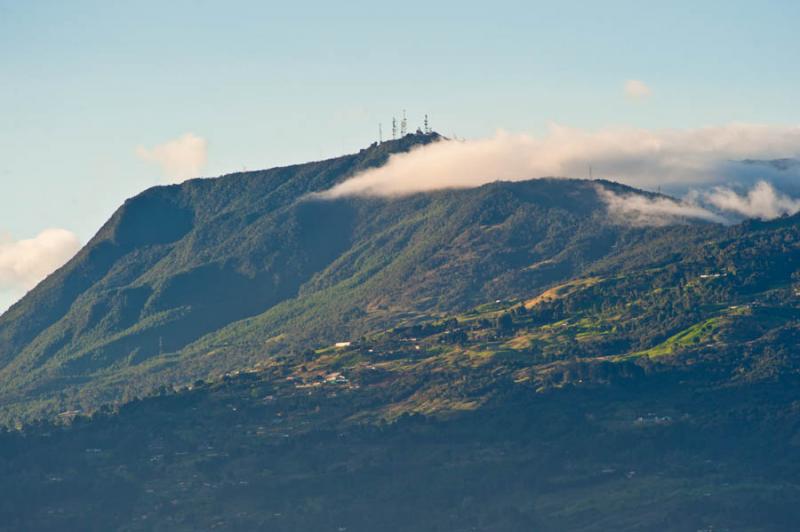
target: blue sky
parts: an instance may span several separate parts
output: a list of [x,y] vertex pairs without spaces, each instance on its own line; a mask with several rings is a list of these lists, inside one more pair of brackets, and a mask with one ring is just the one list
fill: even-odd
[[[798,69],[800,8],[796,2],[533,2],[300,2],[172,1],[168,2],[0,1],[0,233],[7,243],[33,237],[46,228],[64,228],[85,243],[125,198],[164,180],[159,167],[137,155],[137,147],[151,148],[190,132],[208,142],[204,176],[304,161],[356,150],[376,139],[378,121],[388,131],[391,118],[405,108],[414,127],[429,113],[434,128],[445,134],[471,138],[490,136],[498,129],[539,133],[551,122],[589,129],[620,125],[648,128],[691,128],[739,121],[772,124],[800,124],[800,73]],[[622,87],[630,79],[642,80],[652,92],[647,98],[627,98]],[[19,293],[0,287],[0,309]]]

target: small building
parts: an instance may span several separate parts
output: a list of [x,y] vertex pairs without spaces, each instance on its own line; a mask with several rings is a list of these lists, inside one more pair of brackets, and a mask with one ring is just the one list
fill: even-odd
[[649,413],[645,416],[641,416],[634,420],[633,424],[638,427],[657,426],[670,425],[673,421],[670,416],[659,416],[653,413]]
[[331,384],[344,384],[348,383],[348,379],[340,372],[334,372],[325,376],[325,382]]

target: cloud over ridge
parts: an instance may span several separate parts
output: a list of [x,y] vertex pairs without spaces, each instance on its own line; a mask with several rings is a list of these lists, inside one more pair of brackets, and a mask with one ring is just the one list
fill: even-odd
[[[384,166],[363,172],[318,195],[323,198],[358,196],[390,197],[449,188],[469,188],[500,180],[517,181],[543,177],[590,177],[600,177],[638,188],[653,189],[662,187],[685,192],[695,188],[699,190],[681,201],[642,198],[621,202],[608,195],[601,196],[619,213],[625,211],[626,218],[635,218],[634,212],[660,213],[660,218],[697,218],[720,222],[728,220],[720,211],[743,217],[771,218],[800,211],[800,202],[775,190],[771,184],[752,177],[763,170],[752,165],[738,177],[735,166],[743,159],[773,159],[797,156],[800,152],[800,127],[736,123],[729,125],[691,129],[664,129],[610,128],[592,131],[553,125],[545,135],[513,134],[501,131],[491,138],[463,141],[445,140],[418,147],[407,153],[393,155]],[[752,190],[741,195],[736,191],[754,184]],[[653,218],[645,215],[640,221]]]
[[701,220],[718,223],[724,223],[728,221],[725,217],[706,208],[691,199],[678,200],[664,196],[647,196],[635,193],[625,194],[616,193],[598,185],[597,190],[599,195],[606,205],[611,216],[619,222],[639,226],[659,226],[693,220]]
[[606,204],[612,217],[622,222],[634,225],[663,225],[698,220],[727,224],[736,222],[742,218],[755,218],[767,220],[800,212],[800,199],[794,199],[778,191],[770,184],[765,181],[760,181],[747,191],[740,193],[728,187],[718,186],[706,191],[691,190],[683,198],[677,199],[666,196],[649,196],[637,193],[619,194],[598,185],[598,194]]
[[800,199],[794,199],[775,190],[773,186],[765,181],[760,181],[745,194],[740,194],[726,187],[717,187],[703,194],[704,200],[720,210],[735,213],[748,218],[770,219],[785,215],[791,215],[800,211]]
[[594,177],[601,177],[639,188],[673,185],[711,185],[725,182],[719,168],[731,161],[753,158],[766,159],[795,156],[800,153],[800,127],[747,124],[732,124],[723,126],[678,130],[673,129],[653,130],[630,128],[614,128],[592,131],[552,125],[546,135],[513,134],[501,131],[491,138],[463,141],[441,141],[418,147],[407,153],[393,155],[384,166],[361,173],[323,193],[323,197],[364,196],[396,196],[447,188],[469,188],[500,180],[515,181],[541,177],[588,177],[591,165]]

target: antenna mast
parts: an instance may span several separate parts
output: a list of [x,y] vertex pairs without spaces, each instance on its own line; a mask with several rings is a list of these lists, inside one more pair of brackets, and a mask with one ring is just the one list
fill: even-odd
[[407,132],[407,125],[406,110],[404,109],[403,111],[401,123],[401,137],[405,136]]
[[383,140],[382,139],[382,124],[380,123],[378,124],[379,136],[379,144],[382,144]]
[[428,115],[426,113],[424,116],[424,133],[426,134],[430,134],[431,132],[430,128],[429,123]]
[[395,140],[397,136],[397,122],[395,117],[393,117],[392,120],[392,140]]

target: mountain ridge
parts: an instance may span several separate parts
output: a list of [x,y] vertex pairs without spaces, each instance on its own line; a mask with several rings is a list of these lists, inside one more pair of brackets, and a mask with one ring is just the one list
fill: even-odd
[[[145,191],[118,210],[73,265],[48,278],[16,311],[21,319],[0,318],[0,335],[30,336],[18,354],[0,340],[0,421],[14,430],[0,430],[1,529],[153,529],[154,522],[179,531],[213,527],[230,530],[528,530],[792,530],[797,518],[800,417],[796,392],[800,383],[800,215],[728,225],[702,223],[637,227],[611,216],[602,190],[659,197],[614,183],[560,178],[505,182],[391,198],[360,197],[309,199],[308,192],[346,178],[376,152],[328,161]],[[49,324],[42,309],[64,314]]]
[[434,309],[454,310],[521,290],[532,291],[568,277],[614,250],[616,240],[660,230],[612,224],[597,193],[597,184],[621,192],[637,192],[620,184],[561,178],[492,183],[472,189],[453,189],[393,198],[312,199],[308,194],[323,191],[362,170],[383,164],[389,156],[441,138],[435,135],[412,135],[331,160],[203,179],[146,190],[123,204],[78,255],[0,317],[0,378],[7,384],[0,395],[7,416],[31,411],[52,413],[81,404],[88,408],[152,390],[157,386],[222,373],[264,357],[390,325],[400,317]]

